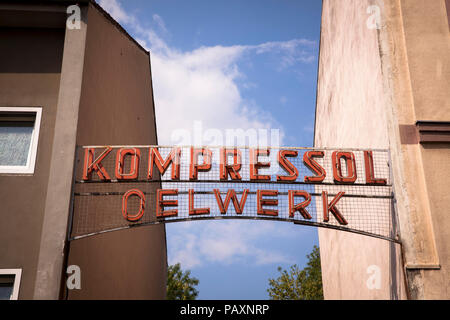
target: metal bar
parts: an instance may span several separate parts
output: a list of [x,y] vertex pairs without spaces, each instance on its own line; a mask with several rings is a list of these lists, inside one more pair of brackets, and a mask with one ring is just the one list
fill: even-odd
[[235,149],[252,149],[256,148],[261,149],[267,148],[271,149],[296,150],[322,150],[337,151],[341,150],[350,151],[359,151],[370,150],[380,152],[387,152],[389,149],[378,149],[364,148],[366,149],[358,148],[335,148],[325,147],[321,148],[309,147],[294,147],[262,146],[229,146],[211,145],[213,146],[205,145],[198,146],[196,145],[111,145],[107,146],[97,145],[90,146],[78,146],[85,149],[88,148],[95,148],[93,149],[101,148],[105,148],[109,147],[114,149],[117,148],[171,148],[175,147],[182,148],[189,148],[193,147],[197,148],[220,149],[220,148]]
[[155,182],[168,183],[215,183],[219,184],[228,183],[234,183],[239,184],[239,183],[262,184],[274,184],[278,185],[282,184],[303,185],[320,185],[343,186],[371,187],[375,186],[379,188],[388,187],[393,186],[389,184],[385,185],[364,184],[360,183],[346,184],[345,183],[341,184],[325,182],[314,182],[292,181],[263,181],[241,180],[228,180],[224,181],[216,180],[197,180],[193,181],[189,180],[165,180],[159,179],[155,180],[137,179],[135,180],[126,180],[122,181],[116,180],[105,181],[97,180],[90,180],[86,181],[80,180],[76,181],[77,184],[84,184],[97,183],[101,184],[122,183],[151,183]]
[[354,233],[377,238],[396,243],[400,243],[399,240],[371,233],[347,228],[343,227],[314,222],[297,220],[293,221],[292,219],[282,218],[276,218],[256,216],[255,217],[249,216],[215,216],[213,217],[207,217],[185,218],[165,220],[157,220],[150,222],[140,224],[136,225],[131,225],[95,232],[79,236],[71,237],[70,241],[76,240],[109,232],[123,230],[141,226],[155,225],[186,221],[213,220],[241,219],[244,220],[260,220],[273,221],[288,222],[293,223],[299,225],[305,225],[324,228],[333,229]]
[[[77,196],[106,196],[123,195],[127,192],[75,192],[74,195]],[[393,199],[392,195],[385,196],[375,195],[363,195],[349,194],[347,193],[342,196],[345,197],[362,198],[377,199]],[[195,191],[196,194],[208,194],[213,195],[216,193],[209,191]],[[155,192],[142,192],[146,195],[155,195]],[[312,196],[321,196],[321,193],[308,193]],[[278,195],[288,195],[288,192],[278,192]],[[188,194],[188,191],[179,191],[178,194]],[[257,192],[249,191],[248,194],[257,194]],[[335,196],[338,194],[329,193],[328,196]],[[220,194],[226,195],[227,192],[220,191]],[[236,191],[236,194],[241,194],[244,192]]]

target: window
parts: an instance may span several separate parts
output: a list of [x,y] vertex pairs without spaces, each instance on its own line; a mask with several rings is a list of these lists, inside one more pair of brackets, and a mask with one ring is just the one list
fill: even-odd
[[18,298],[22,269],[0,269],[0,300],[17,300]]
[[41,115],[41,108],[10,107],[0,107],[0,173],[34,173]]

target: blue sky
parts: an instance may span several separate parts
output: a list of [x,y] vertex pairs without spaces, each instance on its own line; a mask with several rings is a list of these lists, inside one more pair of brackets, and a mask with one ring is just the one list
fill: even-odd
[[[321,1],[293,0],[248,0],[244,1],[160,0],[98,0],[99,4],[106,10],[138,41],[151,52],[152,71],[159,144],[174,144],[194,135],[195,128],[205,131],[224,132],[228,129],[255,129],[278,130],[280,139],[276,143],[286,146],[312,146],[320,29]],[[166,225],[169,263],[181,262],[183,269],[190,269],[193,275],[199,279],[199,299],[267,299],[268,279],[278,276],[277,266],[288,268],[291,264],[306,265],[306,256],[318,242],[316,229],[283,222],[251,221],[202,221],[170,224]],[[207,141],[207,134],[201,137]]]

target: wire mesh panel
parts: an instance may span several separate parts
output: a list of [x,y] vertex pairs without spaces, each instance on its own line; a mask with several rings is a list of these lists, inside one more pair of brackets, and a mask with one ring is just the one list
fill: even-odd
[[394,209],[389,154],[387,150],[342,150],[299,148],[248,148],[156,146],[125,146],[121,147],[77,147],[70,239],[74,239],[103,232],[143,225],[204,219],[257,219],[276,220],[349,231],[395,241],[397,237]]

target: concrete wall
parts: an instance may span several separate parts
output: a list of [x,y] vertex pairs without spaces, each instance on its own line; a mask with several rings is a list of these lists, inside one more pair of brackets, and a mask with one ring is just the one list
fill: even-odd
[[450,148],[449,144],[434,144],[432,145],[424,145],[422,149],[424,161],[424,169],[433,222],[433,227],[439,260],[440,270],[423,270],[424,284],[424,298],[429,299],[450,299],[450,223],[448,216],[450,205],[450,166],[449,162],[450,156]]
[[367,28],[366,23],[369,16],[366,12],[367,7],[375,2],[368,0],[324,0],[323,4],[318,79],[315,134],[315,145],[322,147],[356,147],[387,148],[389,144],[386,128],[386,122],[385,107],[383,98],[383,84],[381,72],[381,63],[379,53],[378,32]]
[[0,107],[42,107],[42,115],[35,170],[33,175],[0,175],[0,199],[2,204],[0,210],[0,268],[23,268],[19,299],[33,299],[39,252],[39,248],[45,205],[56,114],[64,40],[64,29],[58,29],[0,28],[0,101]]
[[[394,257],[400,248],[383,248],[384,244],[363,238],[355,245],[355,239],[347,241],[348,236],[321,230],[319,236],[324,266],[325,297],[330,298],[405,298],[402,288],[397,295],[391,290],[390,295],[386,290],[365,292],[361,288],[363,272],[357,268],[363,268],[371,261],[391,258],[389,265],[382,266],[384,280],[389,275],[391,289],[393,279],[400,279],[403,273],[399,270],[392,272],[394,266],[404,264],[409,297],[415,299],[448,299],[449,259],[449,235],[446,220],[449,204],[449,179],[448,144],[425,143],[419,144],[415,121],[450,121],[449,68],[450,39],[447,10],[445,0],[428,1],[424,0],[346,1],[324,0],[318,91],[315,146],[389,147],[391,151],[393,176],[404,258],[403,262]],[[370,30],[365,26],[369,15],[366,10],[369,5],[377,5],[381,10],[381,29]],[[341,245],[330,247],[333,236],[340,243],[350,246],[354,252],[368,251],[362,255],[343,253]],[[338,268],[329,267],[339,257],[343,261],[337,262]]]
[[[445,0],[431,1],[420,0],[410,1],[403,0],[400,7],[402,15],[404,39],[406,51],[411,92],[410,104],[405,104],[399,101],[399,110],[403,113],[408,112],[409,116],[405,121],[445,121],[450,122],[450,42],[448,13],[450,2]],[[411,281],[416,278],[414,286],[419,298],[432,299],[450,299],[450,249],[448,245],[450,241],[449,224],[447,220],[450,204],[450,197],[448,193],[450,189],[450,144],[425,143],[415,146],[415,157],[411,160],[416,162],[423,179],[419,194],[415,175],[410,176],[407,182],[410,187],[411,198],[425,202],[426,206],[422,211],[426,216],[420,215],[415,219],[414,230],[423,228],[424,220],[430,221],[429,233],[421,236],[413,235],[415,250],[407,250],[407,266]],[[412,252],[417,252],[417,257],[413,256]],[[415,264],[420,264],[418,269]]]
[[[378,2],[366,0],[346,0],[342,1],[324,0],[323,5],[319,66],[315,135],[315,147],[360,148],[389,148],[388,126],[386,115],[386,102],[384,96],[384,86],[379,48],[380,44],[378,30],[367,28],[367,8],[372,5],[382,5]],[[401,256],[399,245],[382,240],[328,229],[319,229],[319,237],[325,299],[396,299],[404,297]],[[380,288],[372,288],[366,284],[371,275],[372,265],[380,271],[381,284]]]
[[87,6],[81,6],[80,29],[73,29],[65,28],[64,47],[57,107],[49,175],[45,203],[45,213],[43,222],[40,242],[39,257],[34,295],[34,299],[58,299],[60,295],[60,290],[64,261],[65,244],[68,222],[74,160],[74,153],[76,141],[77,125],[79,109],[86,37],[86,28]]
[[[88,22],[82,91],[78,124],[77,145],[146,145],[157,144],[149,54],[135,43],[98,9],[91,4],[88,13]],[[70,242],[69,265],[74,264],[80,266],[82,275],[82,289],[68,291],[68,299],[165,299],[167,264],[164,224],[107,233]],[[117,207],[117,212],[121,216],[121,209]]]
[[[385,10],[386,22],[383,34],[383,70],[389,90],[386,90],[389,101],[387,111],[389,115],[389,132],[393,154],[393,170],[395,178],[399,217],[404,253],[404,261],[410,297],[416,299],[449,299],[448,286],[442,284],[448,282],[448,272],[449,254],[445,244],[449,242],[448,234],[445,230],[445,213],[448,207],[448,197],[442,196],[442,190],[449,190],[448,175],[448,144],[425,143],[419,144],[418,138],[405,139],[406,131],[415,132],[417,121],[450,121],[449,91],[444,88],[449,88],[449,34],[446,1],[401,0],[403,1],[386,1]],[[439,177],[431,171],[440,171]]]
[[422,0],[409,1],[403,0],[401,4],[405,42],[408,60],[408,66],[414,104],[414,112],[417,120],[429,120],[450,121],[450,97],[449,93],[450,83],[450,60],[449,55],[450,49],[449,28],[445,0],[430,1]]
[[[43,107],[35,173],[31,175],[0,175],[1,222],[0,227],[0,268],[23,268],[19,299],[57,299],[64,292],[66,259],[69,247],[66,242],[75,150],[75,145],[100,144],[157,144],[149,55],[110,17],[93,2],[81,0],[81,29],[65,29],[66,4],[47,3],[42,6],[30,6],[25,1],[0,4],[0,107]],[[84,278],[83,290],[69,293],[69,298],[165,298],[167,264],[164,226],[160,225],[107,234],[72,242],[70,262],[81,266]],[[140,244],[130,250],[130,244]],[[134,270],[135,276],[129,276]]]

